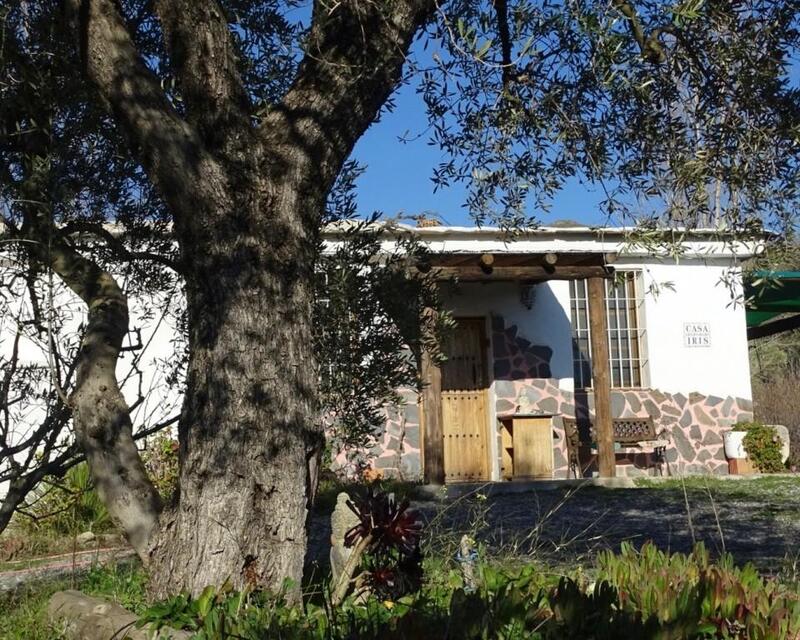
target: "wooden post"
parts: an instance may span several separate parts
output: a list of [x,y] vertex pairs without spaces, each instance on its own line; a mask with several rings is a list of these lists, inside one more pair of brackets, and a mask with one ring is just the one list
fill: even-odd
[[[444,484],[445,477],[444,462],[444,442],[442,422],[441,388],[442,384],[442,376],[440,367],[434,362],[429,352],[423,350],[421,360],[422,398],[422,450],[423,472],[424,481],[429,484]],[[428,314],[433,313],[432,309],[426,309],[424,313]]]
[[445,476],[444,469],[444,445],[442,423],[441,388],[441,368],[434,363],[429,353],[425,351],[422,356],[422,374],[423,386],[422,397],[423,419],[423,448],[424,482],[431,484],[443,484]]
[[597,441],[600,477],[615,477],[615,457],[611,403],[611,386],[609,366],[609,353],[606,312],[605,283],[604,278],[592,277],[587,279],[588,291],[589,321],[591,340],[592,379],[595,410],[594,422]]

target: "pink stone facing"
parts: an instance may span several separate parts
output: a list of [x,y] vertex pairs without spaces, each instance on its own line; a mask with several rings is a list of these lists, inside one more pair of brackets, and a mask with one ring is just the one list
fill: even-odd
[[403,405],[384,407],[386,421],[384,429],[374,437],[371,446],[365,450],[342,450],[335,452],[332,467],[335,472],[350,478],[356,477],[367,468],[377,469],[386,477],[417,481],[421,475],[421,460],[420,439],[421,435],[419,397],[418,393],[411,389],[402,389],[400,393],[403,399]]

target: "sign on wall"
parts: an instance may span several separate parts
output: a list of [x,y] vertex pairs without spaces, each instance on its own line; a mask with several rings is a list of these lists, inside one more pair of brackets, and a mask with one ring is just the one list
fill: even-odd
[[683,332],[684,340],[684,346],[689,348],[702,347],[711,347],[710,330],[709,322],[685,322]]

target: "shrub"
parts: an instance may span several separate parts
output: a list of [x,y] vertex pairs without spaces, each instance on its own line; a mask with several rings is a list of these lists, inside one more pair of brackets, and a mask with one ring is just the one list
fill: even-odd
[[695,546],[691,554],[667,554],[648,543],[638,552],[629,543],[623,543],[619,554],[601,552],[598,557],[599,579],[606,580],[618,590],[619,604],[627,610],[637,612],[645,618],[655,617],[662,629],[668,629],[673,638],[800,638],[800,594],[774,580],[764,580],[751,564],[737,569],[730,554],[723,555],[715,565],[710,562],[709,555],[702,543]]
[[83,462],[69,469],[62,478],[48,477],[36,487],[29,497],[27,504],[19,510],[22,517],[17,519],[17,524],[30,533],[48,531],[56,535],[70,536],[88,530],[97,533],[107,531],[113,528],[111,517],[93,485],[87,463]]
[[358,523],[346,532],[344,538],[344,546],[353,549],[337,583],[333,585],[332,602],[337,605],[352,587],[366,595],[395,599],[418,589],[422,578],[422,557],[419,543],[422,531],[422,524],[416,511],[409,509],[410,501],[406,499],[398,502],[393,493],[387,493],[371,485],[361,491],[355,499],[347,501],[347,505],[358,518]]
[[748,456],[759,471],[763,473],[778,473],[786,469],[782,461],[781,442],[776,430],[772,427],[758,422],[737,423],[735,430],[747,432],[743,443]]

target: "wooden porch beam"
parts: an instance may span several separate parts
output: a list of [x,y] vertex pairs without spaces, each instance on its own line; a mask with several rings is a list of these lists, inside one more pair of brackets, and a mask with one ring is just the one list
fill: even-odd
[[588,290],[589,322],[591,341],[591,361],[595,415],[594,423],[597,438],[599,477],[614,477],[616,464],[615,458],[613,424],[611,412],[611,389],[605,291],[605,280],[600,277],[592,277],[587,280]]
[[612,269],[602,266],[550,266],[532,265],[530,266],[493,266],[488,272],[479,266],[437,267],[433,267],[433,271],[437,278],[443,280],[457,279],[462,282],[469,281],[525,281],[548,280],[565,280],[589,278],[606,278],[613,273]]

